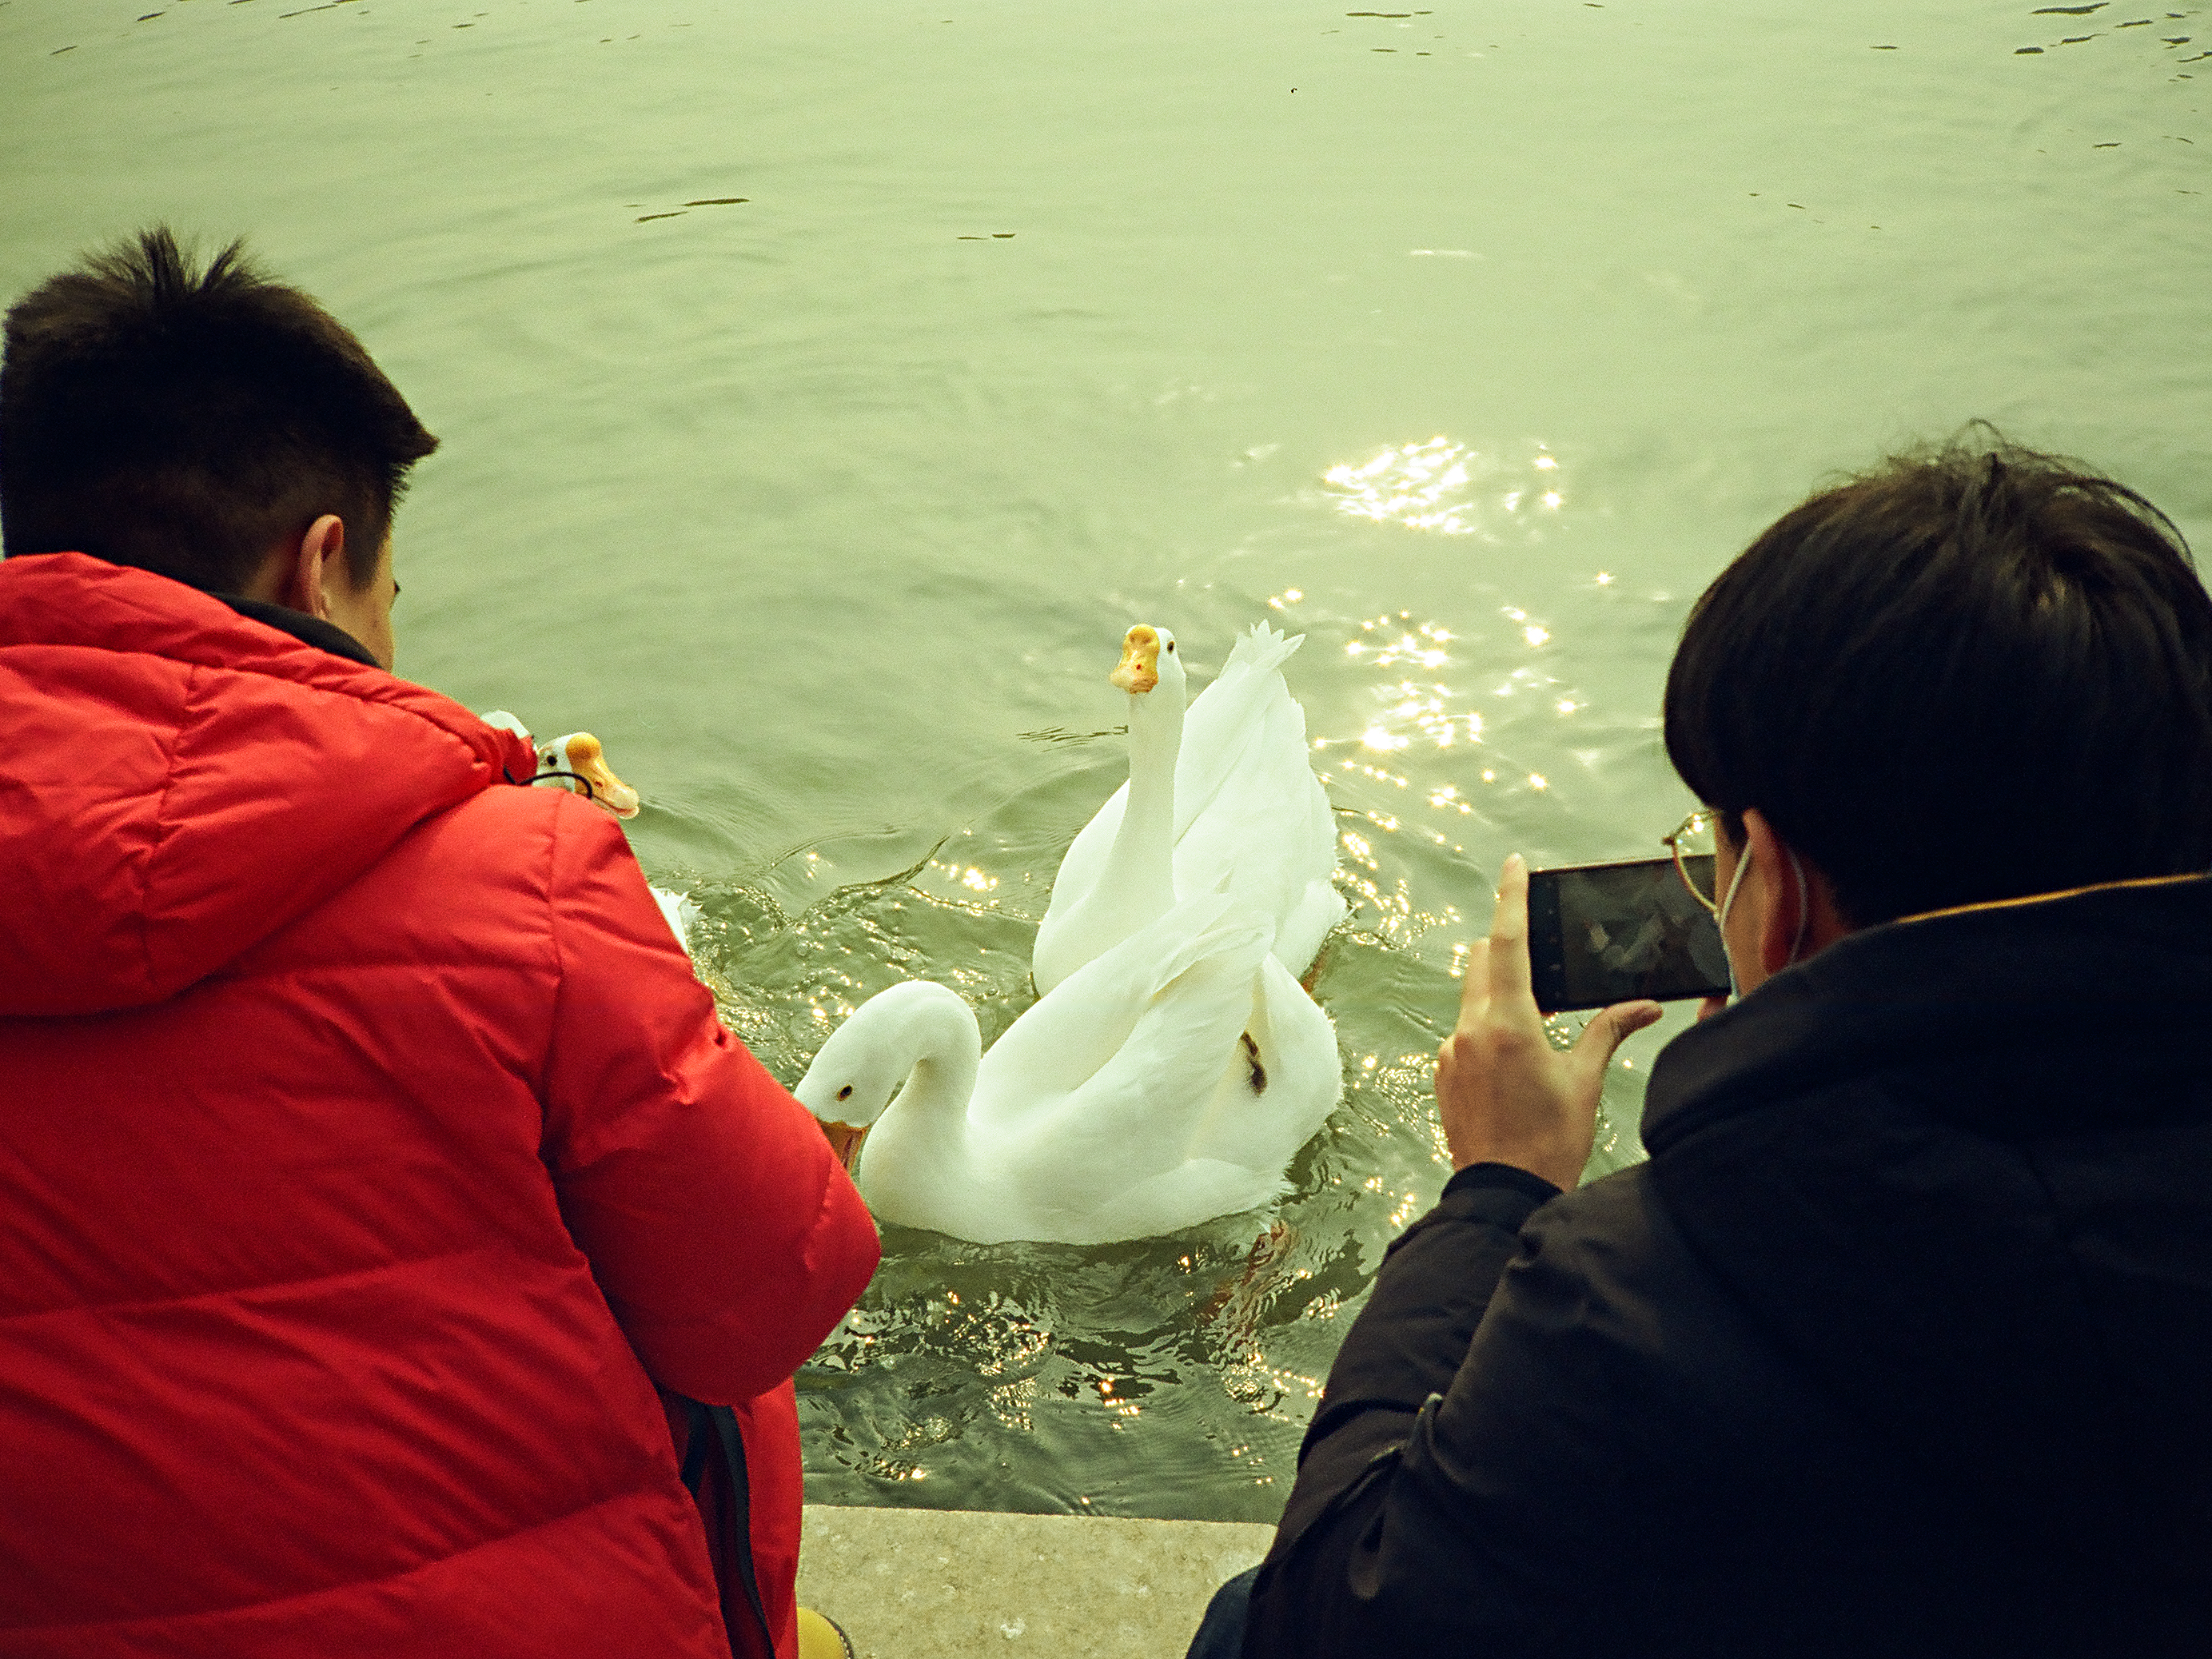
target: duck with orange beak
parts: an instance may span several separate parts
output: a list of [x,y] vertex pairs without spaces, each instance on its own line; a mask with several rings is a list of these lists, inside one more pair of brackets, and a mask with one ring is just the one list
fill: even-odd
[[1061,861],[1032,954],[1032,977],[1041,994],[1152,920],[1170,902],[1206,892],[1228,892],[1271,918],[1275,928],[1274,956],[1296,976],[1308,973],[1327,934],[1346,913],[1334,884],[1338,845],[1334,811],[1310,763],[1304,712],[1289,691],[1281,668],[1304,641],[1260,623],[1239,635],[1218,676],[1194,698],[1188,697],[1184,654],[1168,629],[1142,623],[1128,629],[1110,684],[1127,694],[1128,779],[1078,836]]
[[[642,801],[637,791],[623,781],[607,763],[602,742],[590,732],[579,731],[540,744],[515,714],[498,709],[479,716],[489,725],[514,732],[530,743],[538,757],[538,772],[530,782],[534,786],[562,788],[582,795],[619,820],[627,821],[638,816]],[[699,915],[696,903],[686,896],[649,885],[648,889],[687,955],[690,951],[690,928]]]

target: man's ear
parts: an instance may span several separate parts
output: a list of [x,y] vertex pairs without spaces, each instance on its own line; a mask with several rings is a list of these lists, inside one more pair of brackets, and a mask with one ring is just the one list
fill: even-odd
[[1840,915],[1826,877],[1781,839],[1759,810],[1750,807],[1744,811],[1746,854],[1752,860],[1747,883],[1758,890],[1759,950],[1762,968],[1768,976],[1805,959],[1854,930]]
[[343,520],[335,514],[324,514],[315,520],[302,535],[296,547],[289,551],[278,604],[326,621],[332,616],[327,584],[346,580],[348,574],[344,561],[345,531]]

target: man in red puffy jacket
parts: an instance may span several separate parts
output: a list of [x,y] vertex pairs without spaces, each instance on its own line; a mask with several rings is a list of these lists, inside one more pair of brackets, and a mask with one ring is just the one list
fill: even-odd
[[[790,1654],[800,1484],[791,1375],[860,1292],[878,1256],[871,1220],[814,1123],[720,1024],[611,819],[571,793],[507,786],[535,769],[527,744],[392,674],[391,513],[407,468],[434,443],[353,337],[304,295],[258,277],[232,248],[199,274],[158,231],[35,289],[9,312],[0,386],[0,1655],[672,1655]],[[755,1591],[725,1601],[656,1389],[736,1412]]]

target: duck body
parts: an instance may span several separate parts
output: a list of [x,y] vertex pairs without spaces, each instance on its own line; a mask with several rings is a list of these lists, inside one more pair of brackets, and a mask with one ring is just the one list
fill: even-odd
[[[1085,963],[1158,913],[1157,878],[1115,854],[1133,803],[1141,817],[1152,796],[1172,799],[1171,822],[1166,834],[1174,896],[1225,891],[1267,916],[1274,926],[1273,955],[1294,976],[1304,974],[1346,908],[1333,883],[1338,846],[1334,811],[1310,765],[1304,713],[1285,683],[1281,666],[1304,641],[1261,623],[1240,635],[1223,671],[1185,709],[1180,667],[1171,680],[1165,671],[1173,642],[1165,631],[1158,689],[1130,696],[1130,779],[1085,826],[1061,861],[1033,956],[1033,976],[1040,992],[1048,992]],[[1157,848],[1160,831],[1152,827],[1142,839]]]
[[854,1169],[857,1183],[879,1218],[986,1243],[1019,1238],[1091,1244],[1167,1233],[1270,1202],[1285,1189],[1285,1166],[1325,1120],[1340,1093],[1340,1068],[1331,1024],[1271,953],[1273,929],[1266,917],[1229,896],[1213,892],[1179,903],[1076,972],[1026,1011],[985,1054],[973,1013],[954,991],[925,981],[898,984],[866,1003],[824,1042],[794,1093],[819,1119],[867,1130]]

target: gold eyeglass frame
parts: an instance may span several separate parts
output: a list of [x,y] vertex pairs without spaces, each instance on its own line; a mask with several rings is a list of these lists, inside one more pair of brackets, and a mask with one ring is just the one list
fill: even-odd
[[1689,815],[1670,833],[1661,838],[1662,843],[1668,848],[1678,877],[1694,899],[1712,915],[1718,917],[1719,905],[1717,897],[1710,898],[1698,889],[1686,872],[1680,840],[1702,827],[1717,824],[1720,815],[1716,810],[1700,808]]

